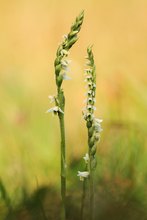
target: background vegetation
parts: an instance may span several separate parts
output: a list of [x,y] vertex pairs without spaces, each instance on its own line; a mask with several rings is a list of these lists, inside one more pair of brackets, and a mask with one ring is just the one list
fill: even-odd
[[[60,176],[59,131],[57,118],[44,113],[50,107],[48,95],[55,95],[54,71],[53,64],[57,47],[62,35],[68,33],[71,23],[81,10],[85,9],[85,18],[79,40],[76,45],[71,51],[72,62],[71,67],[71,74],[72,80],[64,83],[64,87],[66,98],[66,122],[68,165],[68,180],[69,200],[72,204],[68,203],[70,212],[77,213],[80,199],[81,185],[77,177],[77,170],[82,169],[83,164],[81,159],[87,148],[87,135],[84,121],[81,112],[83,104],[85,89],[83,70],[87,45],[94,43],[94,51],[97,68],[97,116],[104,119],[103,128],[104,129],[97,153],[98,157],[98,164],[96,180],[97,198],[96,205],[97,215],[104,219],[120,219],[146,220],[147,196],[147,147],[146,143],[147,115],[147,90],[146,86],[147,80],[146,76],[147,70],[146,60],[147,54],[147,0],[99,1],[94,0],[68,1],[39,0],[25,1],[7,1],[0,0],[0,80],[1,84],[0,89],[0,174],[1,181],[0,186],[0,219],[6,218],[10,220],[14,215],[14,219],[43,219],[43,212],[41,207],[45,207],[46,216],[51,215],[49,219],[55,219],[58,214],[56,207],[60,204],[59,189]],[[40,210],[34,218],[36,210]]]

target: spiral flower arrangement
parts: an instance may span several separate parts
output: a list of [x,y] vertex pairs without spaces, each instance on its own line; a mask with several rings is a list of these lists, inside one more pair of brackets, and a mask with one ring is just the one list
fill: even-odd
[[81,28],[83,22],[84,16],[84,11],[82,11],[76,19],[72,26],[68,35],[64,35],[64,37],[63,41],[59,46],[56,53],[56,56],[54,64],[55,70],[55,77],[57,89],[57,95],[55,96],[50,96],[51,102],[52,102],[56,103],[54,107],[46,111],[48,112],[52,112],[59,117],[60,128],[61,138],[61,187],[62,207],[62,214],[61,218],[64,220],[66,219],[66,166],[67,168],[66,161],[66,151],[65,134],[64,117],[65,99],[64,92],[61,86],[62,86],[63,80],[68,80],[69,76],[67,75],[68,71],[68,67],[70,62],[67,58],[69,54],[69,50],[75,43],[78,39],[78,34]]
[[[88,132],[88,153],[83,157],[85,161],[86,165],[86,170],[82,172],[78,171],[78,175],[82,181],[83,181],[88,178],[89,179],[90,193],[90,220],[94,219],[93,218],[94,198],[94,171],[96,168],[97,163],[96,156],[97,143],[99,142],[100,138],[100,134],[102,130],[101,125],[102,119],[99,119],[95,117],[94,113],[96,109],[95,105],[96,99],[95,100],[96,94],[96,69],[94,61],[94,57],[93,55],[92,48],[91,46],[87,48],[87,55],[86,59],[88,60],[87,64],[87,68],[85,71],[86,78],[85,80],[87,84],[88,88],[86,102],[86,107],[84,108],[83,115],[84,119],[85,119]],[[84,200],[82,203],[82,211],[81,216],[83,216],[83,206]],[[85,189],[84,192],[82,193],[85,193]],[[83,189],[85,188],[84,186]]]

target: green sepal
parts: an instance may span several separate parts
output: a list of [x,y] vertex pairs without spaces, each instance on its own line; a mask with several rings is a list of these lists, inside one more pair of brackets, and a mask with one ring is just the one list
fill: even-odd
[[58,77],[57,75],[56,81],[57,87],[59,87],[60,88],[63,81],[63,75],[61,73]]

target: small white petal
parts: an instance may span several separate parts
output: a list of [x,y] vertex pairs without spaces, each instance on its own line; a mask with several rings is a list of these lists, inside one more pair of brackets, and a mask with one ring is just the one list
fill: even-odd
[[87,109],[93,109],[93,106],[91,105],[87,105]]
[[96,108],[97,107],[93,106],[93,110],[96,110]]
[[67,34],[64,34],[62,37],[65,39],[69,38],[68,37]]
[[97,118],[95,118],[95,121],[98,123],[100,123],[104,120]]
[[81,181],[84,181],[84,178],[88,178],[89,174],[89,172],[87,171],[82,171],[84,172],[79,171],[78,172],[77,176],[79,176]]
[[88,163],[89,159],[89,154],[87,152],[83,158],[84,159],[86,164]]
[[61,51],[61,56],[68,56],[69,54],[69,52],[67,50],[63,49]]
[[92,77],[92,75],[88,75],[87,77],[86,75],[86,79],[91,79]]
[[62,60],[61,63],[62,67],[64,68],[68,66],[68,62],[67,64],[66,60]]
[[70,78],[66,73],[63,73],[63,79],[66,80],[71,80],[71,76]]
[[55,100],[55,96],[48,96],[49,100],[50,98],[50,103],[53,103]]
[[63,114],[65,113],[58,107],[58,112],[61,112]]
[[85,70],[86,74],[87,72],[91,73],[92,71],[92,69],[88,68],[86,69]]
[[90,90],[86,93],[89,95],[93,94],[92,93],[92,90]]
[[58,107],[56,106],[52,108],[51,108],[46,111],[46,113],[54,112],[58,112]]
[[103,130],[100,125],[96,124],[98,125],[95,125],[95,131],[98,133],[102,132]]
[[51,108],[46,111],[46,113],[48,113],[52,112],[56,114],[56,113],[60,112],[64,114],[64,113],[58,106],[54,106],[56,107]]

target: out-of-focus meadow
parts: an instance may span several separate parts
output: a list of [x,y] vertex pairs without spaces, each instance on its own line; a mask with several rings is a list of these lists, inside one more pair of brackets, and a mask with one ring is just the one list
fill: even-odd
[[[94,0],[68,1],[39,0],[25,1],[1,1],[0,1],[0,121],[0,173],[1,183],[4,187],[1,197],[5,197],[6,202],[0,202],[0,215],[4,216],[6,212],[5,203],[10,203],[10,199],[14,206],[18,204],[24,194],[29,194],[43,185],[51,185],[59,192],[60,172],[60,145],[58,118],[44,112],[53,105],[49,104],[48,95],[54,95],[56,91],[54,79],[54,69],[53,65],[57,46],[62,40],[62,36],[68,32],[71,24],[81,10],[85,9],[85,19],[76,45],[71,49],[70,56],[72,60],[70,67],[72,80],[64,82],[64,89],[66,97],[66,107],[65,112],[67,143],[68,181],[68,190],[74,192],[80,190],[81,184],[77,177],[77,171],[83,168],[82,158],[87,150],[87,133],[81,111],[84,105],[85,93],[84,75],[86,48],[91,43],[93,47],[97,69],[97,108],[96,115],[104,120],[102,138],[97,150],[98,164],[96,174],[96,181],[99,193],[106,196],[101,201],[98,197],[97,207],[107,212],[111,213],[112,208],[105,204],[105,198],[108,204],[114,203],[113,209],[118,211],[120,207],[116,205],[118,201],[129,209],[130,201],[135,201],[134,212],[133,219],[146,220],[144,212],[147,205],[147,150],[146,139],[147,117],[147,80],[146,76],[147,72],[147,0],[99,1]],[[140,207],[139,211],[135,213],[136,207]],[[108,219],[102,215],[100,219]],[[122,219],[117,216],[117,220]]]

